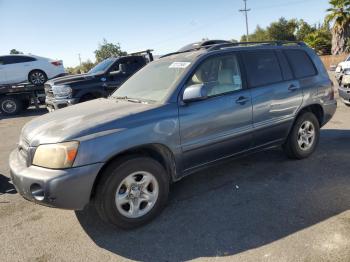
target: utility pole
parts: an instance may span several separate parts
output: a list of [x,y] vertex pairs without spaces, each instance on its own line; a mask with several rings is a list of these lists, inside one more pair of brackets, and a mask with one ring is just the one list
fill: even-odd
[[248,15],[247,13],[252,9],[247,9],[247,0],[243,0],[244,2],[244,9],[241,9],[238,11],[243,12],[245,13],[246,30],[246,42],[250,41],[248,39],[249,32],[248,27]]
[[80,53],[78,54],[79,62],[80,68],[81,66],[81,57]]

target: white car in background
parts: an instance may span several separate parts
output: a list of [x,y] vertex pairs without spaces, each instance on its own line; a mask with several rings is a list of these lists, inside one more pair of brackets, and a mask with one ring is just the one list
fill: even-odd
[[31,55],[21,55],[10,55],[0,56],[0,84],[15,84],[23,82],[29,82],[36,85],[40,85],[44,84],[47,80],[55,77],[64,75],[65,73],[62,60],[54,60],[47,58]]

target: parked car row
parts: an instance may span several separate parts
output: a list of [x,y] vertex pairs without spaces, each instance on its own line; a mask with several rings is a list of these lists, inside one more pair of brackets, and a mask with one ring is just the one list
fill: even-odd
[[[19,113],[28,107],[31,103],[37,101],[46,103],[46,107],[50,112],[67,106],[101,97],[107,97],[132,75],[149,62],[153,60],[152,50],[146,50],[121,57],[112,57],[105,60],[98,64],[86,74],[70,75],[65,74],[62,61],[56,61],[36,56],[12,55],[0,57],[0,111],[6,115],[14,115]],[[44,99],[41,98],[44,93]]]
[[[307,158],[315,151],[320,137],[320,128],[332,118],[337,106],[332,83],[323,64],[314,51],[301,42],[265,42],[261,43],[216,43],[191,47],[164,56],[140,69],[107,98],[102,98],[72,106],[35,118],[23,127],[17,148],[11,153],[9,162],[11,177],[16,189],[24,198],[42,205],[67,209],[79,210],[91,203],[103,220],[122,228],[134,228],[149,222],[159,214],[166,204],[169,193],[169,185],[194,172],[229,158],[273,147],[282,147],[289,158],[297,159]],[[54,90],[67,100],[67,94],[74,98],[75,84],[81,81],[87,86],[91,82],[103,86],[109,76],[110,85],[114,86],[114,76],[127,78],[127,69],[120,59],[111,59],[93,69],[93,73],[74,78],[65,78],[49,82],[47,88]]]

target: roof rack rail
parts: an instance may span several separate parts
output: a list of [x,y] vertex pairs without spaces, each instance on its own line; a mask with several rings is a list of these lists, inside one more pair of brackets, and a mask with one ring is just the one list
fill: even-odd
[[134,52],[126,55],[129,55],[127,56],[132,55],[148,55],[150,60],[151,61],[155,60],[153,58],[153,54],[151,53],[155,50],[151,49],[146,49],[148,50],[144,50],[136,52]]
[[304,42],[298,41],[262,41],[258,42],[242,42],[217,44],[212,46],[208,49],[208,53],[210,51],[218,50],[222,48],[231,47],[241,46],[246,45],[273,45],[277,46],[290,45],[307,46]]
[[273,45],[277,46],[290,45],[306,46],[307,46],[304,42],[300,41],[261,41],[259,42],[241,42],[221,43],[214,43],[209,45],[199,46],[194,48],[181,51],[172,52],[161,56],[159,57],[162,58],[173,55],[183,53],[200,50],[205,48],[208,52],[221,49],[221,48],[225,48],[241,46],[248,45]]

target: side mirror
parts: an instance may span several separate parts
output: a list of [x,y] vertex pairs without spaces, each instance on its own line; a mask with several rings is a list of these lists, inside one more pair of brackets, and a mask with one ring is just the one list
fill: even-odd
[[119,72],[125,74],[127,70],[126,69],[126,65],[122,63],[120,64],[119,65]]
[[204,84],[197,84],[189,86],[184,90],[183,97],[183,102],[186,103],[190,102],[203,100],[207,98],[208,92],[208,87]]
[[119,64],[119,66],[118,71],[113,71],[109,73],[109,74],[113,76],[115,75],[122,74],[126,74],[126,65],[124,64]]

